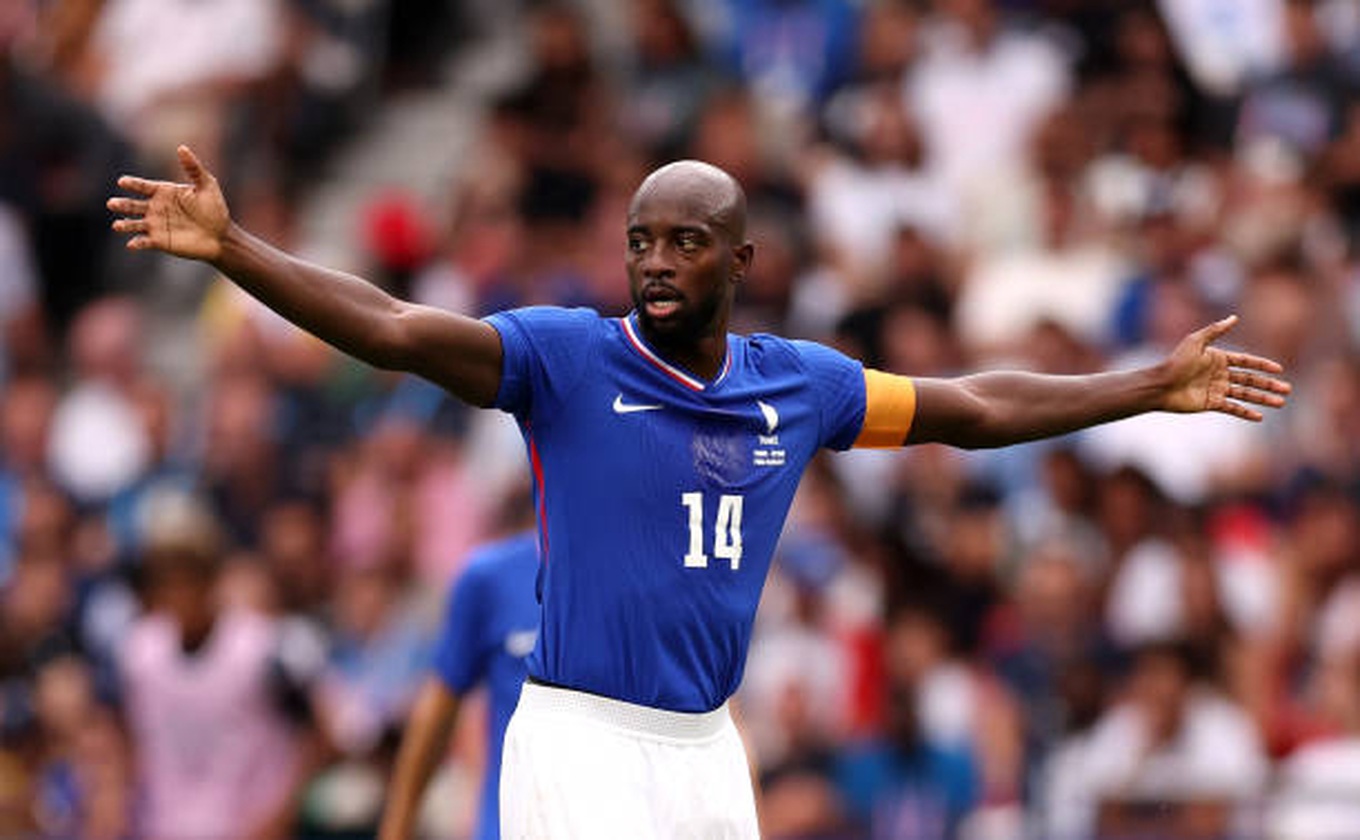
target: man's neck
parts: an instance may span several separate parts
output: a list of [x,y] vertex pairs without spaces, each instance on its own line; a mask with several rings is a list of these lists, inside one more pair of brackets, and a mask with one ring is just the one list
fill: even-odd
[[688,341],[669,340],[665,337],[659,337],[642,325],[641,330],[644,338],[666,362],[706,381],[710,381],[719,374],[726,358],[727,344],[725,328]]

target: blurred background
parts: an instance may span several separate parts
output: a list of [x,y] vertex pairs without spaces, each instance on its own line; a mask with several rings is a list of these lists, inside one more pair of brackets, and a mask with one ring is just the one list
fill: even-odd
[[[1348,840],[1360,837],[1360,84],[1360,3],[1348,0],[3,0],[0,4],[0,837],[199,839],[368,837],[449,584],[470,548],[509,529],[524,508],[524,454],[508,419],[464,409],[427,383],[363,367],[289,327],[203,266],[123,252],[102,204],[122,171],[172,178],[173,147],[186,141],[218,172],[239,221],[282,248],[362,274],[398,295],[472,314],[542,302],[627,311],[622,222],[629,193],[653,164],[693,156],[725,167],[747,187],[757,257],[734,326],[822,340],[886,371],[936,376],[1007,365],[1062,374],[1146,363],[1191,329],[1233,311],[1243,317],[1230,342],[1286,363],[1296,391],[1289,407],[1256,426],[1224,418],[1147,416],[1049,442],[978,454],[932,447],[823,457],[805,477],[767,588],[739,702],[760,771],[768,838],[1033,840],[1258,838]],[[424,837],[461,838],[469,825],[483,739],[474,697],[427,803]],[[175,681],[169,614],[195,644],[225,646],[199,679]],[[159,829],[186,816],[202,827],[189,838]]]

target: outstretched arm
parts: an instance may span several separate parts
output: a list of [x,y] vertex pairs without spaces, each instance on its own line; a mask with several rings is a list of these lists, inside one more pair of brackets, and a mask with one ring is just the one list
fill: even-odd
[[138,197],[111,197],[107,207],[123,216],[112,224],[115,231],[131,235],[126,246],[133,250],[154,250],[209,263],[283,317],[347,353],[378,367],[413,372],[433,381],[469,403],[483,407],[494,401],[500,381],[501,345],[495,330],[486,323],[450,312],[398,300],[363,279],[299,260],[261,241],[233,223],[217,180],[185,146],[177,150],[188,184],[156,181],[130,176],[119,178],[118,186]]
[[435,675],[426,680],[415,701],[396,761],[378,835],[379,840],[409,840],[413,837],[420,804],[430,779],[448,742],[450,732],[456,719],[459,702],[458,697]]
[[1144,369],[1079,376],[1055,376],[1017,372],[988,372],[952,379],[916,379],[916,407],[906,443],[939,442],[967,448],[995,447],[1053,436],[1151,411],[1187,413],[1211,411],[1259,422],[1263,414],[1253,406],[1282,407],[1292,386],[1276,376],[1283,368],[1271,359],[1214,347],[1214,342],[1230,330],[1238,319],[1233,315],[1188,335],[1163,362]]

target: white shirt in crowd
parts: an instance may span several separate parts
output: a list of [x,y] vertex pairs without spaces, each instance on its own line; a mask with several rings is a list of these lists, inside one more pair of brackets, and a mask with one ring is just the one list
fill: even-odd
[[970,48],[963,33],[950,26],[938,26],[922,41],[928,48],[904,87],[908,107],[919,123],[927,153],[927,165],[955,195],[965,194],[970,180],[990,177],[995,171],[1016,168],[1027,154],[1030,136],[1043,117],[1066,99],[1071,82],[1070,72],[1060,51],[1043,37],[1011,32],[1000,33],[980,51]]
[[1263,791],[1270,767],[1252,719],[1236,705],[1207,690],[1195,690],[1187,701],[1182,728],[1173,742],[1153,747],[1147,721],[1139,708],[1127,702],[1108,710],[1088,734],[1076,736],[1055,750],[1046,770],[1042,797],[1046,835],[1056,840],[1091,837],[1100,803],[1112,799],[1185,801],[1196,800],[1227,800],[1246,804]]
[[280,58],[283,33],[282,7],[278,0],[108,0],[98,22],[96,41],[106,68],[99,97],[100,108],[116,124],[125,127],[164,97],[211,83],[252,79],[264,76]]

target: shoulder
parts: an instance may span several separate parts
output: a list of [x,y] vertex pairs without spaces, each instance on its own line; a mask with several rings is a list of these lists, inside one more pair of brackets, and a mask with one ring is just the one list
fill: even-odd
[[807,339],[792,339],[766,333],[757,333],[741,338],[746,347],[747,358],[760,367],[781,367],[805,371],[829,356],[846,358],[842,354],[825,345]]
[[536,535],[532,532],[524,532],[480,547],[469,556],[460,580],[463,584],[476,586],[491,585],[497,581],[517,576],[523,569],[535,569],[538,561],[538,548]]
[[1257,740],[1257,730],[1250,716],[1239,706],[1220,694],[1207,690],[1200,690],[1193,695],[1189,704],[1189,724],[1205,734],[1207,741],[1226,742],[1237,739],[1253,742]]
[[278,646],[281,623],[278,619],[249,608],[227,608],[219,616],[214,626],[213,634],[221,638],[222,649],[245,660],[262,660],[272,656]]
[[593,330],[602,329],[609,321],[593,309],[581,307],[533,306],[500,311],[483,318],[500,332],[504,327],[513,325],[530,331],[538,331],[546,329]]
[[487,317],[483,320],[498,333],[504,354],[513,367],[532,360],[558,378],[581,372],[611,331],[611,322],[592,309],[542,306],[501,311]]
[[142,664],[159,653],[163,649],[167,649],[175,643],[176,632],[173,624],[165,617],[157,613],[150,613],[136,620],[129,629],[122,643],[121,653],[125,667]]
[[841,388],[848,383],[860,383],[863,376],[861,363],[838,350],[819,342],[801,339],[790,339],[761,334],[748,338],[747,353],[748,364],[765,374],[780,374],[797,376],[819,389],[828,387]]

